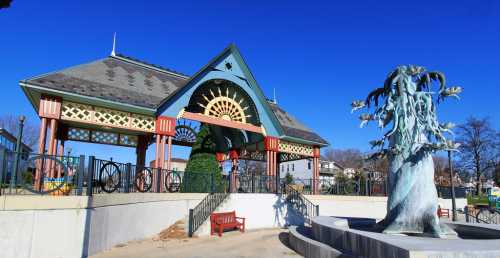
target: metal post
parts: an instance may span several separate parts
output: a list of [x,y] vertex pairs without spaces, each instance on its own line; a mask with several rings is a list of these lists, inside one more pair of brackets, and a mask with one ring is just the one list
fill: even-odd
[[316,216],[319,216],[319,205],[316,205],[315,208],[316,212]]
[[25,119],[25,116],[21,115],[19,118],[19,128],[17,137],[16,142],[16,147],[15,151],[16,151],[12,174],[11,179],[11,185],[14,189],[16,184],[16,179],[18,171],[20,157],[22,152],[21,147],[23,132],[24,123]]
[[4,175],[8,174],[3,172],[6,170],[5,169],[5,160],[7,157],[6,149],[5,148],[1,148],[0,153],[0,195],[2,195],[2,190]]
[[[77,173],[77,189],[76,194],[78,195],[82,195],[83,189],[82,191],[83,183],[83,177],[85,169],[85,157],[84,155],[80,155],[79,160],[79,165]],[[69,157],[69,151],[68,153],[68,159]]]
[[255,171],[252,171],[251,180],[251,189],[252,193],[255,193]]
[[157,168],[156,187],[156,192],[159,193],[161,192],[161,180],[162,182],[161,177],[162,170],[161,168]]
[[92,196],[93,194],[93,181],[95,165],[95,157],[93,156],[89,156],[89,161],[87,170],[87,196]]
[[451,150],[448,150],[448,160],[450,172],[450,181],[452,200],[452,221],[457,221],[456,202],[456,198],[455,194],[453,178],[454,178],[453,174],[453,170],[451,158]]
[[131,163],[127,163],[126,166],[125,177],[125,193],[130,193],[130,187],[131,167]]
[[469,210],[468,206],[465,206],[464,208],[465,218],[467,223],[469,223],[470,218],[469,217]]
[[194,218],[193,213],[193,209],[189,209],[189,213],[188,230],[188,236],[191,237],[193,236],[193,220]]

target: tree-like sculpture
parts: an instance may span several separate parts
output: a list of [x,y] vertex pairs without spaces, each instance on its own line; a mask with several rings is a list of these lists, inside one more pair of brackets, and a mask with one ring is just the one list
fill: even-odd
[[[352,105],[353,111],[360,109],[373,107],[372,113],[363,113],[360,117],[362,127],[370,121],[377,121],[380,128],[392,127],[384,135],[382,139],[369,142],[371,146],[379,150],[368,158],[375,159],[387,157],[389,161],[388,181],[389,191],[386,217],[383,221],[384,233],[395,234],[417,234],[426,233],[436,237],[441,237],[446,230],[441,228],[437,214],[437,192],[434,183],[434,169],[432,157],[432,153],[439,150],[454,150],[457,146],[451,141],[444,137],[445,133],[451,133],[452,123],[439,124],[436,113],[436,105],[447,97],[454,97],[459,99],[458,94],[463,90],[459,87],[446,87],[445,78],[441,72],[428,72],[422,67],[410,65],[398,67],[388,75],[383,87],[373,90],[367,97],[365,101],[354,101]],[[438,92],[432,92],[433,86],[438,86]]]

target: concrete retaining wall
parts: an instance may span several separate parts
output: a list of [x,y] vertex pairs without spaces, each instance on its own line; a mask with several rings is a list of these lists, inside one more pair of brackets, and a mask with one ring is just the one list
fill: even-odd
[[21,257],[48,257],[52,258],[63,257],[84,257],[110,248],[120,243],[152,237],[178,220],[186,217],[190,208],[192,208],[202,200],[206,194],[150,194],[139,193],[129,194],[97,195],[91,198],[82,196],[55,197],[47,196],[0,196],[0,257],[16,258]]
[[[382,219],[386,216],[387,197],[361,196],[346,196],[324,195],[306,195],[306,198],[315,204],[320,206],[320,216],[354,217],[380,219]],[[445,199],[439,198],[438,202],[441,208],[452,209],[451,199]],[[463,198],[459,199],[456,199],[456,205],[457,209],[463,209],[467,204],[467,200]]]

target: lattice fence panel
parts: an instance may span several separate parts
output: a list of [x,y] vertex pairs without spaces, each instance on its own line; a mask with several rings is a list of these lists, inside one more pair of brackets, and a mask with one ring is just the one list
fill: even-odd
[[93,110],[92,107],[93,106],[76,103],[71,102],[63,101],[61,111],[61,119],[87,122],[91,122],[92,120],[92,114]]
[[97,143],[114,144],[118,144],[118,134],[114,133],[105,132],[99,131],[93,131],[91,135],[91,141]]
[[313,156],[313,146],[284,141],[280,140],[279,145],[279,151],[281,152],[297,154],[307,156]]
[[69,140],[84,141],[89,141],[90,139],[90,132],[88,129],[74,128],[69,128],[68,133],[68,138]]
[[138,141],[138,137],[133,135],[128,135],[120,134],[120,139],[119,141],[120,145],[133,146],[137,146]]
[[152,116],[141,115],[105,108],[65,101],[62,102],[61,119],[82,122],[89,124],[98,124],[112,127],[123,128],[140,131],[155,132],[155,118]]
[[94,117],[95,118],[95,122],[106,125],[110,126],[121,127],[129,127],[130,118],[128,113],[114,110],[105,108],[96,107],[94,108],[95,112]]
[[135,129],[138,129],[144,131],[154,132],[155,130],[155,121],[154,117],[147,116],[136,114],[131,114],[131,127]]

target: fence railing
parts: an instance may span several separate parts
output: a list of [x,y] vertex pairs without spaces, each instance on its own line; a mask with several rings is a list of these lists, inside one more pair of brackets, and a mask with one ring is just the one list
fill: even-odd
[[297,191],[303,194],[313,194],[313,186],[315,183],[318,187],[318,194],[327,195],[351,195],[374,196],[387,196],[387,185],[385,179],[369,180],[371,179],[349,179],[337,180],[333,179],[320,179],[316,180],[310,179],[293,179],[293,181],[287,183]]
[[307,224],[311,225],[311,219],[314,217],[319,216],[319,205],[316,205],[306,198],[298,191],[291,186],[292,185],[284,184],[282,186],[283,188],[282,193],[286,195],[286,200],[292,207],[295,210],[302,216]]
[[[24,153],[18,153],[5,150],[0,150],[0,194],[5,195],[11,194],[22,195],[31,195],[35,194],[46,195],[83,195],[84,174],[85,168],[84,166],[85,156],[76,157],[72,156],[60,156],[40,154]],[[14,166],[17,162],[17,168]],[[15,162],[16,158],[19,161]]]
[[[235,181],[236,186],[235,188],[237,193],[276,193],[279,188],[280,183],[280,179],[274,176],[259,175],[251,174],[238,174],[236,177],[236,183]],[[278,179],[278,182],[275,181]]]
[[466,206],[463,212],[465,216],[466,222],[471,223],[475,223],[496,224],[500,224],[500,211],[496,209],[488,207],[481,208],[477,209],[470,209]]
[[210,193],[194,208],[189,210],[188,233],[188,237],[192,237],[194,233],[209,217],[212,212],[216,210],[219,205],[229,196],[229,193]]

